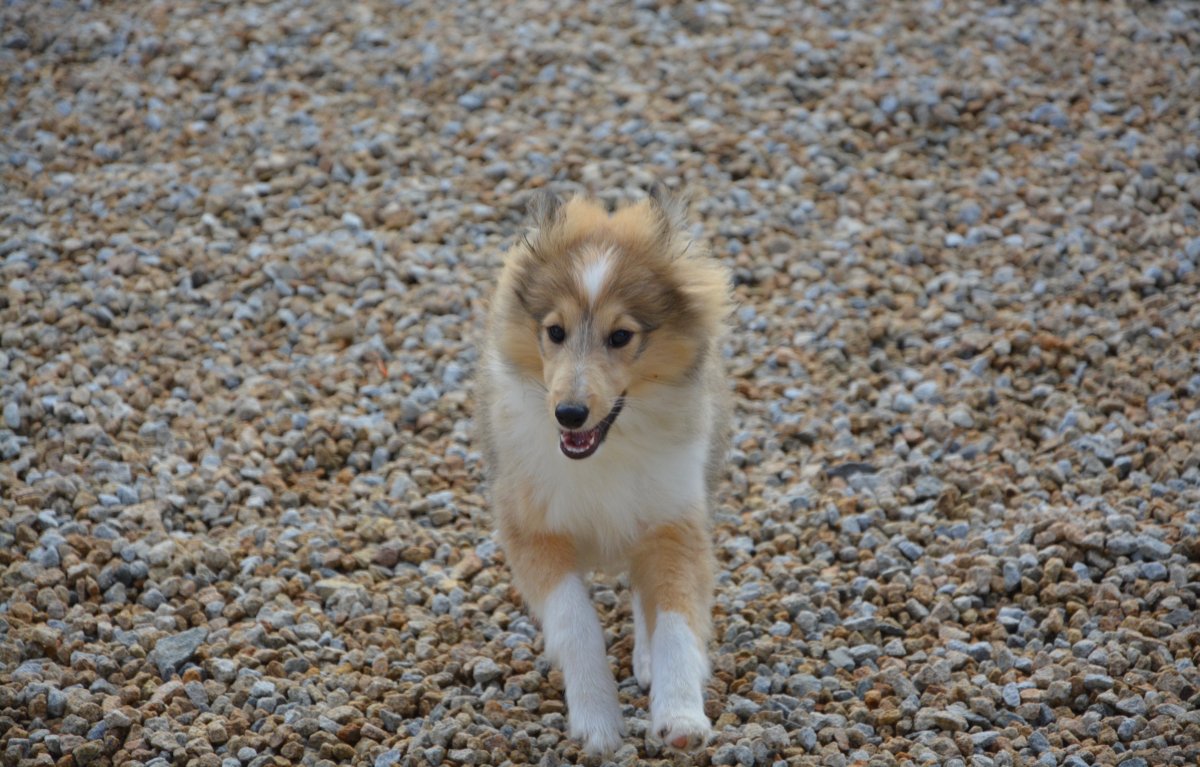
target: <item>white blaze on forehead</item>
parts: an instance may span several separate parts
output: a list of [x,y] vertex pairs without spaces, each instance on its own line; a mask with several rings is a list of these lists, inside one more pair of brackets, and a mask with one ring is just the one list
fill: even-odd
[[611,247],[591,253],[584,263],[579,275],[580,282],[591,304],[595,303],[607,281],[615,258],[615,252]]

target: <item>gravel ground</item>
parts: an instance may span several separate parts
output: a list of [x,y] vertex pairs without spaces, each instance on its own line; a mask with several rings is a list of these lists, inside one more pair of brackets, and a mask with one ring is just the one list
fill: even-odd
[[[0,752],[3,765],[560,764],[580,754],[564,732],[561,676],[542,659],[540,635],[519,606],[489,528],[471,422],[475,339],[500,252],[518,235],[527,190],[549,184],[629,198],[656,176],[695,190],[697,228],[734,270],[739,307],[728,352],[739,396],[735,444],[715,531],[722,565],[708,706],[718,734],[697,765],[1194,765],[1200,757],[1200,218],[1200,10],[1195,3],[819,3],[819,7],[638,2],[612,10],[582,4],[89,2],[15,0],[0,6]],[[632,732],[615,763],[654,763],[664,756],[644,741],[648,703],[630,672],[632,629],[624,584],[602,581],[595,589]]]

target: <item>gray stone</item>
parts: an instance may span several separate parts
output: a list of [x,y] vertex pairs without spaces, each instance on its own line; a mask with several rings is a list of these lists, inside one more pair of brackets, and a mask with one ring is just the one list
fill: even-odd
[[458,105],[469,111],[474,111],[478,110],[484,106],[486,99],[484,95],[475,91],[471,91],[460,96],[458,100]]
[[5,403],[3,410],[3,419],[6,426],[15,431],[19,429],[22,421],[20,408],[18,404],[15,400],[11,400]]
[[989,749],[994,745],[1000,736],[999,732],[989,730],[971,734],[970,736],[973,747],[977,749]]
[[163,637],[156,642],[151,654],[161,676],[165,680],[170,678],[171,674],[178,671],[184,664],[192,659],[199,648],[206,640],[208,633],[208,628],[198,627],[177,634]]
[[1028,741],[1031,748],[1035,754],[1041,754],[1048,751],[1051,747],[1049,742],[1045,735],[1039,730],[1034,730],[1028,737]]
[[1168,576],[1168,570],[1161,562],[1153,561],[1151,562],[1145,562],[1141,564],[1140,569],[1143,578],[1153,581],[1165,581]]
[[398,749],[391,749],[379,754],[375,759],[373,763],[373,767],[394,767],[401,762],[403,755],[402,751]]
[[1141,729],[1137,720],[1133,718],[1126,718],[1117,726],[1117,737],[1123,742],[1129,742],[1135,738]]
[[232,661],[228,659],[216,659],[211,662],[211,672],[217,681],[227,684],[231,682],[236,678],[237,672],[237,665]]
[[1020,705],[1021,701],[1019,689],[1015,683],[1009,682],[1004,685],[1002,689],[1002,698],[1005,705],[1011,708],[1015,708]]
[[815,730],[811,727],[802,727],[797,734],[797,742],[807,753],[811,753],[815,752],[817,745],[817,738]]
[[877,626],[877,621],[873,615],[862,615],[848,618],[843,622],[843,626],[849,631],[868,632],[874,631]]
[[499,678],[503,675],[503,671],[494,661],[489,658],[483,658],[476,661],[472,674],[475,681],[481,684],[487,684]]
[[880,649],[875,644],[864,644],[849,648],[849,653],[855,664],[860,665],[868,661],[874,661],[880,656]]
[[924,548],[906,539],[897,543],[897,547],[903,555],[914,562],[924,554]]
[[1148,710],[1145,701],[1140,696],[1130,695],[1118,700],[1116,704],[1116,708],[1119,712],[1128,716],[1144,716]]
[[913,394],[919,402],[928,403],[936,400],[938,393],[938,384],[933,381],[923,381],[913,388]]
[[838,668],[847,670],[855,668],[856,663],[847,648],[839,647],[828,650],[827,657],[829,662]]
[[258,698],[269,696],[274,694],[276,690],[276,685],[272,682],[268,680],[257,680],[252,686],[250,692],[251,697]]
[[1170,545],[1156,538],[1146,535],[1137,536],[1137,551],[1142,557],[1152,560],[1160,560],[1170,558],[1172,550]]
[[965,731],[968,726],[966,719],[960,714],[946,710],[925,708],[918,711],[914,720],[914,729],[919,731],[938,730],[949,732]]

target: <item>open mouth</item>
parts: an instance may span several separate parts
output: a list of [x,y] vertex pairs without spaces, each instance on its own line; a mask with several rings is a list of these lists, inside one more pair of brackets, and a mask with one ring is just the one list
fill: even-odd
[[565,430],[560,432],[560,448],[563,454],[572,459],[583,459],[593,454],[604,440],[609,429],[623,408],[624,400],[623,396],[618,398],[610,413],[592,429],[580,431]]

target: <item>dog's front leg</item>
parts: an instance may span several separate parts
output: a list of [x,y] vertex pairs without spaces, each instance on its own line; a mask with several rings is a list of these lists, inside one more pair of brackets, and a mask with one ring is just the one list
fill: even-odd
[[703,704],[703,693],[709,670],[706,647],[711,630],[711,608],[714,583],[712,545],[707,527],[699,518],[666,524],[653,530],[639,542],[632,561],[631,578],[646,625],[643,636],[648,635],[650,644],[649,665],[652,732],[669,746],[678,749],[694,749],[704,744],[711,732]]
[[576,557],[568,538],[555,535],[506,535],[506,554],[517,585],[533,613],[542,622],[546,655],[562,669],[566,690],[570,736],[581,741],[586,753],[598,755],[610,753],[620,746],[623,733],[623,723],[613,674],[607,659],[604,636],[586,585],[575,568]]

